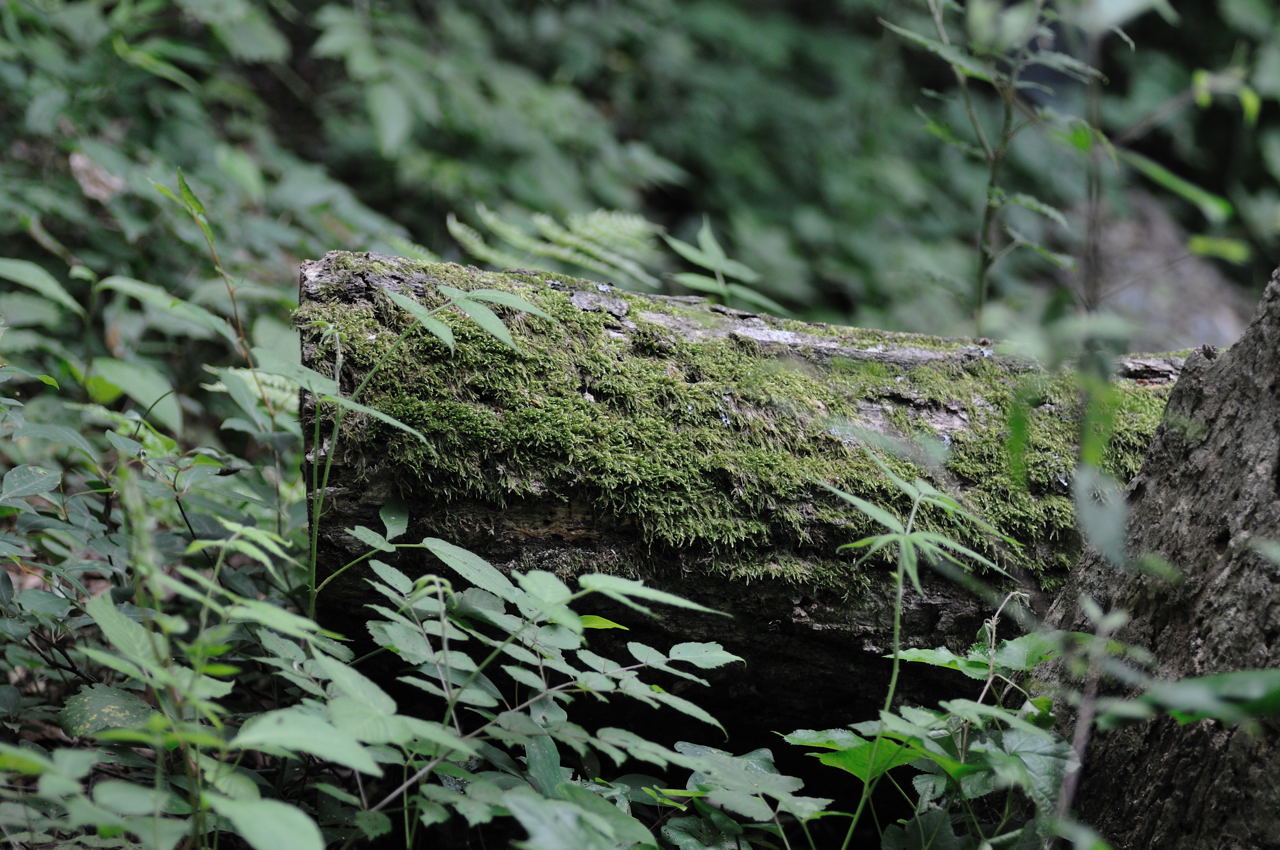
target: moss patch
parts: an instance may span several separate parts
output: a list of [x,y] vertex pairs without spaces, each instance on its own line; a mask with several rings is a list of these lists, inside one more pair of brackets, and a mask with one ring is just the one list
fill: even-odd
[[[339,444],[338,459],[358,474],[389,476],[404,489],[442,505],[474,501],[498,507],[537,499],[589,504],[603,527],[630,530],[656,555],[674,550],[706,569],[748,578],[769,576],[820,584],[850,586],[852,559],[834,554],[838,545],[880,530],[814,482],[822,481],[904,514],[908,501],[881,473],[863,441],[850,436],[858,425],[951,447],[945,467],[933,470],[896,456],[883,459],[904,478],[925,477],[952,491],[1026,548],[1029,568],[1041,572],[1067,565],[1077,553],[1068,485],[1081,413],[1072,377],[1031,375],[971,342],[759,319],[750,333],[733,333],[733,318],[705,304],[647,297],[554,275],[493,274],[459,266],[359,255],[330,255],[338,280],[318,291],[297,311],[310,366],[327,371],[340,351],[346,392],[377,366],[360,400],[424,433],[425,443],[370,417],[351,417]],[[555,318],[550,321],[497,308],[519,343],[515,353],[452,308],[440,314],[457,338],[453,353],[376,291],[392,281],[431,308],[444,303],[433,286],[500,289],[520,294]],[[1119,387],[1108,464],[1122,478],[1133,474],[1159,418],[1167,387]],[[1015,480],[1008,468],[1004,434],[1019,385],[1038,380],[1029,417],[1026,485]],[[990,542],[968,525],[940,513],[922,516],[923,525],[991,552]],[[932,354],[902,365],[865,359],[870,352],[903,346]],[[794,335],[787,346],[772,344],[778,334]],[[390,346],[408,328],[403,345]]]

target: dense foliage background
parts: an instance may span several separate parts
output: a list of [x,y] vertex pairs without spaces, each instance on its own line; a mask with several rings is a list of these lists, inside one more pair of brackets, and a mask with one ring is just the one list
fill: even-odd
[[[349,842],[390,832],[390,821],[364,792],[335,786],[342,769],[373,773],[364,745],[417,744],[383,762],[430,771],[454,747],[471,757],[477,731],[405,720],[307,617],[317,592],[295,412],[299,385],[351,412],[359,402],[297,369],[297,335],[290,326],[298,261],[339,249],[556,268],[665,292],[707,291],[743,306],[772,305],[802,318],[938,333],[1037,334],[1038,352],[1053,363],[1082,341],[1124,347],[1135,327],[1071,318],[1178,276],[1173,311],[1239,314],[1262,287],[1280,240],[1280,14],[1269,0],[1217,0],[1175,9],[1162,2],[768,2],[608,0],[317,3],[309,0],[0,0],[0,371],[7,405],[0,421],[0,608],[5,609],[0,718],[6,737],[40,744],[0,751],[0,768],[36,777],[39,803],[19,803],[31,783],[6,786],[0,826],[28,825],[36,844],[85,828],[97,842],[172,847],[230,826],[253,846],[316,846],[298,816]],[[555,847],[576,805],[622,836],[634,828],[571,793],[549,808],[472,778],[403,807],[403,835],[466,810],[468,823],[516,814],[533,847]],[[779,834],[822,808],[782,777],[765,792],[748,779],[772,768],[759,756],[652,750],[629,739],[611,745],[667,761],[718,787],[723,807],[750,821],[766,797]],[[434,542],[431,552],[494,596],[539,629],[563,614],[568,590],[536,577],[515,588]],[[282,701],[280,669],[291,700],[326,699],[329,721],[300,710],[286,719],[328,736],[362,693],[361,723],[385,724],[345,749],[281,741],[262,719]],[[1041,836],[1055,807],[1050,791],[1069,758],[1055,739],[1038,771],[1014,779],[993,767],[965,793],[1014,788]],[[378,573],[397,606],[446,632],[460,616],[437,586],[420,587],[394,571]],[[661,833],[669,847],[734,846],[743,828],[705,805]],[[557,753],[513,719],[493,741],[518,749],[532,784],[549,798],[561,777]],[[135,730],[116,739],[160,753],[148,767],[125,745],[87,759],[48,744],[54,727],[85,738],[110,727],[102,711]],[[638,665],[723,665],[727,654],[687,644]],[[1122,228],[1151,255],[1126,266],[1107,237]],[[273,744],[329,765],[311,772],[270,762]],[[484,301],[446,293],[443,305],[485,322]],[[921,743],[956,717],[945,712],[898,736]],[[382,551],[402,521],[392,510],[366,543]],[[952,762],[920,743],[912,758],[935,758],[938,796]],[[268,796],[294,784],[309,789],[286,813]],[[1129,312],[1162,323],[1159,298],[1128,303]],[[796,742],[852,753],[854,743],[813,734]],[[550,699],[521,709],[538,725],[557,719]],[[601,795],[645,801],[639,781]],[[1157,329],[1150,345],[1199,342]],[[874,746],[858,778],[880,777]],[[115,777],[89,797],[90,770]],[[885,846],[917,846],[896,826]],[[283,836],[252,825],[275,820],[294,832]],[[459,696],[436,667],[451,712]],[[654,601],[630,585],[611,593]],[[464,786],[490,794],[458,803]],[[385,636],[407,622],[390,615]],[[481,628],[467,639],[500,641]]]
[[[213,303],[221,286],[204,289],[191,255],[202,250],[199,234],[151,188],[182,167],[218,225],[229,272],[265,287],[252,297],[287,303],[294,262],[330,249],[392,248],[392,237],[406,237],[446,257],[464,256],[445,230],[448,213],[477,225],[476,204],[517,220],[525,210],[563,217],[600,208],[639,212],[687,239],[708,215],[733,256],[763,274],[760,289],[802,315],[936,332],[960,330],[970,311],[966,301],[988,165],[979,156],[948,64],[879,24],[879,18],[933,36],[925,4],[848,1],[821,5],[640,0],[603,3],[270,3],[202,2],[6,3],[0,104],[7,135],[0,203],[10,256],[37,260],[53,270],[82,264],[99,276],[122,273]],[[1073,129],[1092,107],[1116,148],[1148,155],[1168,169],[1182,197],[1109,155],[1101,165],[1106,204],[1122,216],[1132,187],[1154,193],[1197,242],[1183,247],[1227,258],[1219,267],[1247,292],[1261,288],[1280,227],[1280,129],[1274,125],[1280,78],[1276,12],[1266,0],[1224,0],[1161,16],[1130,3],[1116,17],[1134,41],[1107,34],[1095,52],[1061,26],[1054,49],[1096,61],[1106,76],[1090,108],[1087,85],[1050,71],[1029,75],[1054,90],[1023,88],[1020,102],[1051,107],[1014,141],[1001,185],[1065,211],[1063,221],[1022,209],[1017,228],[1056,252],[1078,255],[1084,246],[1088,152],[1072,142]],[[1060,271],[1024,251],[996,267],[996,293],[1022,309],[1031,284],[1078,289],[1079,271]],[[974,80],[975,108],[994,134],[999,101],[989,86]],[[1061,4],[1064,18],[1110,4]]]

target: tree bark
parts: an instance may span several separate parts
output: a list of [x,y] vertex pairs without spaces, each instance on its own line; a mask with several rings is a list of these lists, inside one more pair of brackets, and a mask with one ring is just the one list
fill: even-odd
[[[1251,547],[1256,540],[1280,540],[1280,274],[1273,276],[1256,316],[1238,343],[1221,355],[1209,347],[1189,357],[1171,396],[1165,416],[1139,474],[1129,485],[1128,556],[1157,553],[1181,571],[1175,583],[1145,573],[1116,571],[1095,554],[1086,555],[1053,606],[1052,621],[1070,630],[1093,631],[1076,602],[1083,593],[1107,609],[1125,609],[1132,619],[1118,637],[1153,651],[1157,678],[1174,679],[1243,669],[1280,667],[1280,570]],[[1265,719],[1259,734],[1209,721],[1181,727],[1168,719],[1100,734],[1088,751],[1079,800],[1081,819],[1094,826],[1119,850],[1146,848],[1256,850],[1280,848],[1279,722]]]
[[[732,614],[733,619],[681,615],[655,625],[593,603],[589,611],[625,621],[640,641],[717,640],[748,661],[748,673],[727,672],[714,691],[693,695],[711,709],[749,715],[760,732],[839,724],[875,716],[887,677],[895,593],[887,563],[837,551],[838,546],[884,530],[820,485],[829,484],[906,516],[909,505],[872,459],[872,452],[908,481],[917,476],[954,495],[1022,546],[1017,552],[970,524],[935,511],[920,514],[920,524],[978,548],[1035,585],[1074,562],[1080,552],[1068,493],[1082,412],[1073,377],[995,352],[990,340],[939,338],[809,324],[732,310],[699,299],[638,295],[600,284],[536,272],[488,273],[449,264],[425,264],[375,255],[336,253],[302,266],[300,306],[304,365],[337,379],[346,394],[367,380],[358,400],[418,431],[420,439],[373,417],[353,415],[335,437],[332,405],[303,404],[310,472],[329,468],[319,529],[322,565],[330,572],[368,550],[345,530],[361,525],[380,530],[379,509],[393,500],[408,506],[409,541],[436,535],[468,548],[505,570],[550,569],[571,583],[577,573],[604,571],[633,576]],[[1110,469],[1124,480],[1135,472],[1182,361],[1175,356],[1122,360]],[[552,316],[553,322],[500,308],[520,351],[512,351],[452,307],[438,313],[457,339],[453,353],[382,294],[394,289],[433,309],[444,305],[440,286],[516,293]],[[995,606],[946,579],[926,576],[924,595],[907,595],[903,631],[908,645],[966,647]],[[359,567],[326,588],[319,601],[327,624],[349,634],[363,634],[361,604],[371,601]],[[1028,427],[1025,483],[1009,470],[1006,454],[1010,415],[1024,411]],[[414,551],[381,556],[411,573],[440,572],[443,567]],[[904,698],[932,702],[937,682],[929,669],[908,678]],[[878,441],[894,441],[903,452],[881,452]]]

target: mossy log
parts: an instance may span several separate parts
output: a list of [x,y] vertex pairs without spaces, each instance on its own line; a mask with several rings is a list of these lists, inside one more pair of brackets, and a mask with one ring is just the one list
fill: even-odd
[[[329,408],[303,404],[309,463],[332,466],[319,525],[322,564],[334,569],[367,551],[343,530],[359,525],[380,529],[379,508],[403,500],[410,512],[409,540],[436,535],[471,549],[506,570],[551,570],[564,577],[601,570],[637,577],[733,614],[736,618],[683,618],[675,630],[685,640],[716,639],[748,660],[752,673],[720,691],[730,701],[769,692],[774,703],[757,718],[776,727],[862,718],[880,697],[894,609],[889,569],[838,548],[881,529],[821,485],[827,484],[905,515],[908,501],[876,464],[930,481],[1020,544],[1016,552],[972,524],[938,512],[921,513],[918,524],[956,538],[1037,583],[1053,582],[1079,555],[1069,488],[1082,412],[1075,378],[997,352],[989,339],[954,339],[812,324],[724,308],[700,298],[643,295],[543,272],[496,273],[369,254],[333,253],[302,266],[299,316],[305,365],[338,378],[345,393],[364,383],[359,400],[423,434],[417,438],[374,417],[352,415],[334,443]],[[1107,465],[1125,481],[1137,471],[1182,359],[1170,356],[1125,359],[1120,365]],[[390,288],[433,308],[443,303],[439,284],[461,289],[492,288],[519,294],[553,317],[549,320],[496,307],[519,347],[513,351],[454,309],[439,314],[457,340],[452,352],[381,293]],[[934,577],[923,596],[909,593],[903,629],[911,645],[967,645],[991,607],[947,580]],[[341,630],[354,634],[368,588],[357,567],[324,590],[322,611]],[[1008,417],[1023,398],[1027,425],[1025,484],[1012,474],[1007,461]],[[399,559],[400,568],[420,573],[442,569],[419,551]],[[904,455],[873,448],[875,434],[915,447]]]

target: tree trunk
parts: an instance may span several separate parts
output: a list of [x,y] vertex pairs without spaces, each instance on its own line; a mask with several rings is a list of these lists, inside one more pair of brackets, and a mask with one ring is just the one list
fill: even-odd
[[[1130,516],[1126,550],[1131,558],[1154,552],[1181,570],[1177,583],[1135,572],[1117,572],[1094,553],[1086,556],[1055,603],[1052,619],[1067,628],[1093,631],[1075,602],[1084,593],[1104,607],[1127,610],[1132,621],[1118,637],[1151,650],[1157,659],[1156,676],[1171,679],[1244,669],[1280,667],[1280,569],[1251,548],[1258,539],[1280,540],[1280,274],[1275,273],[1257,314],[1238,343],[1221,355],[1207,348],[1189,358],[1169,400],[1167,411],[1139,474],[1129,485]],[[1264,720],[1260,735],[1208,721],[1182,727],[1168,719],[1099,735],[1087,755],[1079,801],[1081,818],[1095,827],[1119,850],[1157,848],[1175,850],[1280,848],[1279,723]]]
[[[920,524],[976,547],[1034,583],[1073,564],[1079,553],[1069,491],[1081,411],[1074,379],[995,352],[989,340],[949,339],[802,323],[728,309],[700,299],[639,295],[590,282],[535,272],[488,273],[449,264],[424,264],[382,256],[336,253],[302,266],[300,314],[305,365],[338,379],[345,394],[368,379],[357,400],[417,430],[421,439],[371,416],[350,416],[334,441],[331,405],[303,405],[309,463],[329,472],[319,524],[322,565],[331,571],[368,551],[345,530],[360,525],[380,530],[379,508],[403,501],[411,517],[406,541],[437,535],[474,551],[505,570],[552,570],[564,578],[599,570],[634,576],[735,615],[669,619],[670,637],[648,636],[661,627],[591,603],[590,612],[625,620],[638,640],[716,640],[748,660],[748,673],[728,673],[701,702],[741,714],[743,705],[762,731],[840,724],[874,716],[886,679],[895,593],[885,561],[864,563],[838,546],[884,530],[820,485],[826,483],[906,516],[907,498],[890,483],[870,454],[877,441],[895,441],[906,450],[879,454],[904,479],[922,478],[949,492],[1022,545],[1016,554],[982,530],[939,512],[921,513]],[[1109,468],[1125,481],[1136,471],[1182,359],[1133,358],[1123,363]],[[438,314],[457,339],[453,353],[381,293],[391,288],[434,308],[444,303],[439,286],[518,293],[552,316],[551,321],[499,308],[519,347],[514,352],[452,307]],[[912,646],[967,646],[993,606],[941,577],[907,600],[903,631]],[[326,588],[320,602],[329,626],[362,635],[360,604],[371,601],[359,567]],[[1022,403],[1028,423],[1026,484],[1010,473],[1005,454],[1009,417]],[[418,550],[385,557],[412,574],[442,570]],[[910,678],[905,697],[931,701],[934,678],[926,671]]]

